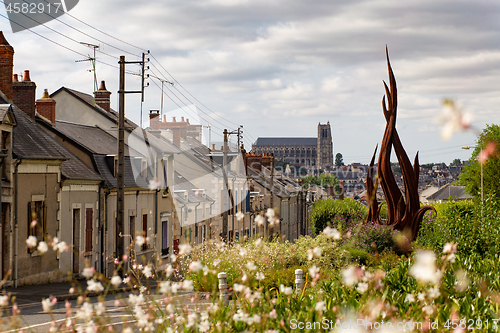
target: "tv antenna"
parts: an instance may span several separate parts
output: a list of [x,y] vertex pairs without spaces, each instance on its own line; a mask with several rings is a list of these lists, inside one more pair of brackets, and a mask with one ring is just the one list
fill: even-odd
[[87,59],[80,60],[74,61],[76,62],[80,62],[91,61],[93,69],[87,71],[92,72],[93,70],[94,76],[94,91],[97,91],[98,89],[96,71],[96,49],[100,48],[99,47],[98,45],[95,45],[83,42],[80,42],[80,44],[93,48],[93,57],[92,57],[89,55]]

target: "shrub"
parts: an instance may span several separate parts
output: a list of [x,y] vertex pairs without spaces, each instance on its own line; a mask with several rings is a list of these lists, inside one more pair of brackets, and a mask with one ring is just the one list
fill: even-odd
[[364,219],[367,214],[367,208],[354,200],[349,198],[344,200],[320,200],[314,203],[311,211],[310,220],[311,231],[313,235],[317,235],[328,225],[332,225],[341,230],[345,229],[351,222]]

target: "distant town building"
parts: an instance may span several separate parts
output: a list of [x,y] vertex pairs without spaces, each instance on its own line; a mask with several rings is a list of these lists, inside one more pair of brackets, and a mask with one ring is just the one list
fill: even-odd
[[318,137],[270,137],[258,138],[252,147],[252,152],[256,154],[268,153],[272,153],[275,157],[277,161],[282,161],[294,166],[301,166],[315,168],[329,169],[333,167],[333,145],[330,125],[328,121],[327,124],[318,124]]
[[173,134],[173,140],[176,145],[180,147],[180,139],[186,140],[188,136],[193,138],[201,142],[202,140],[202,125],[196,125],[190,124],[189,119],[184,120],[182,116],[180,121],[176,121],[176,117],[173,117],[171,122],[167,122],[166,115],[163,115],[163,119],[160,119],[160,116],[157,110],[150,110],[150,127],[154,130],[171,130]]

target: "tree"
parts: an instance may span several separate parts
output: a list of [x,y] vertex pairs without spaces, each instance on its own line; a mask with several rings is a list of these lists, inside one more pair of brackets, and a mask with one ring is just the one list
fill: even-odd
[[500,157],[498,153],[498,148],[500,145],[500,126],[496,125],[487,125],[476,141],[476,146],[469,160],[470,164],[464,167],[463,171],[459,177],[459,183],[466,186],[466,189],[468,193],[478,198],[480,197],[481,189],[481,165],[478,161],[477,157],[484,148],[488,153],[488,158],[483,163],[483,180],[484,186],[483,190],[485,195],[493,194],[498,198],[500,198],[500,186],[497,185],[500,183]]
[[309,175],[300,179],[302,179],[302,185],[304,188],[308,188],[310,184],[318,185],[323,187],[327,187],[332,186],[339,183],[338,179],[333,175],[331,174],[322,173],[322,174],[318,176],[316,175]]
[[344,165],[343,158],[342,154],[341,153],[337,153],[335,157],[335,166],[338,167],[342,166]]
[[450,164],[450,166],[458,166],[462,164],[461,159],[456,158],[456,159],[453,160]]

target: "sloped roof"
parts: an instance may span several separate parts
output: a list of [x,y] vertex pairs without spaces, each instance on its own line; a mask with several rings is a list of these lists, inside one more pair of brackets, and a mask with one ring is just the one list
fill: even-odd
[[14,105],[13,104],[12,109],[17,124],[13,129],[13,134],[12,149],[15,156],[20,158],[65,160],[68,158],[58,150],[54,145],[49,135],[44,131],[31,119]]
[[[186,191],[188,195],[188,201],[192,203],[203,202],[211,202],[215,201],[208,196],[197,192],[199,189],[179,173],[176,170],[174,173],[174,191]],[[182,196],[178,195],[175,198],[183,203],[186,203]]]
[[428,200],[436,200],[434,201],[442,200],[442,201],[451,199],[456,200],[464,200],[472,198],[465,190],[465,186],[453,186],[448,184],[442,187],[435,193],[427,197]]
[[[112,172],[110,168],[109,161],[110,157],[100,154],[94,154],[94,158],[99,174],[106,180],[106,184],[108,188],[117,188],[117,180]],[[149,182],[141,177],[140,176],[134,179],[134,173],[132,169],[132,165],[130,159],[130,157],[126,156],[124,165],[125,169],[125,174],[124,178],[125,188],[136,187],[149,188]],[[148,179],[151,179],[149,172],[148,174]]]
[[275,138],[271,137],[263,138],[259,137],[253,146],[302,146],[300,145],[309,146],[317,146],[317,138],[305,137],[277,137]]
[[[55,129],[62,134],[82,146],[86,148],[91,152],[95,154],[113,155],[117,155],[117,139],[100,128],[96,126],[91,126],[62,121],[56,121]],[[125,155],[138,157],[143,155],[125,145]]]

